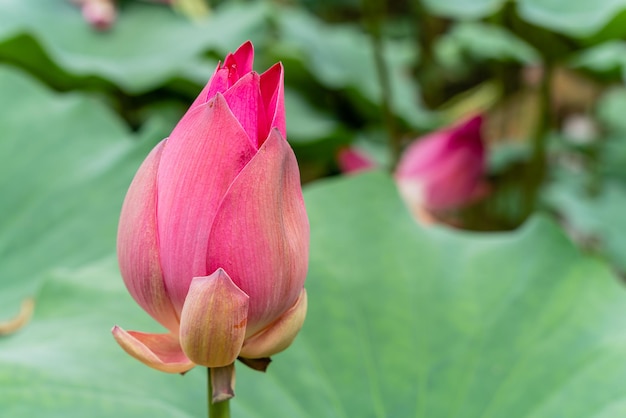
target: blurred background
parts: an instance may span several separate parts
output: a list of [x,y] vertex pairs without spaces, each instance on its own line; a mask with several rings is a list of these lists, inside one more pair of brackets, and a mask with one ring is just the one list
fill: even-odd
[[255,43],[259,72],[278,60],[285,64],[289,140],[298,155],[304,183],[339,173],[337,152],[350,145],[366,151],[378,165],[392,169],[405,146],[419,136],[478,112],[487,114],[483,135],[488,147],[489,196],[464,211],[457,224],[470,229],[497,230],[516,228],[537,208],[553,212],[583,246],[606,253],[620,267],[626,267],[619,253],[624,222],[618,209],[625,201],[621,168],[626,156],[623,134],[626,130],[622,115],[626,102],[624,85],[626,5],[615,1],[476,0],[471,2],[455,0],[222,1],[190,0],[155,1],[73,0],[2,0],[0,7],[0,61],[8,68],[34,78],[56,92],[81,91],[105,104],[119,116],[130,130],[137,133],[159,119],[165,136],[212,73],[219,58],[249,38]]
[[[453,228],[480,231],[514,231],[537,212],[557,222],[578,247],[623,277],[626,272],[626,91],[626,1],[622,0],[273,0],[117,0],[0,0],[0,318],[14,318],[22,301],[37,294],[50,277],[69,277],[72,285],[52,285],[37,312],[44,319],[64,311],[58,299],[80,291],[84,278],[96,271],[119,281],[113,256],[117,218],[125,191],[139,163],[158,141],[166,137],[215,70],[218,61],[249,38],[255,44],[255,67],[260,73],[277,61],[284,63],[288,139],[298,158],[304,185],[314,187],[319,180],[346,175],[338,157],[346,149],[361,151],[377,167],[392,173],[408,145],[416,139],[477,114],[483,114],[482,140],[486,146],[485,194],[434,219]],[[31,348],[44,362],[62,364],[57,355]],[[9,341],[6,364],[17,361],[19,349]],[[14,385],[15,374],[0,374],[0,379]],[[98,317],[103,325],[122,319]],[[107,280],[94,293],[109,291]],[[29,316],[33,307],[25,306],[22,316]]]

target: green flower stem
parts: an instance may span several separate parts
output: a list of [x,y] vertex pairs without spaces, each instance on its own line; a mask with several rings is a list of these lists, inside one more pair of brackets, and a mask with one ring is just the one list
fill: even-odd
[[211,369],[207,367],[207,379],[208,383],[207,387],[208,391],[207,393],[208,401],[208,418],[230,418],[230,406],[229,399],[214,403],[212,400],[213,394],[213,385],[211,375]]

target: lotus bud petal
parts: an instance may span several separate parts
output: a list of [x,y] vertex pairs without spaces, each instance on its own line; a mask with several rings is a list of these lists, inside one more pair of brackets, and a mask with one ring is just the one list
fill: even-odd
[[273,323],[268,326],[251,337],[247,338],[241,350],[240,356],[246,358],[266,358],[284,350],[290,345],[303,325],[306,314],[307,306],[307,297],[306,290],[302,289],[300,297],[292,307]]
[[433,211],[445,211],[461,207],[473,201],[482,188],[482,180],[485,170],[485,150],[481,134],[482,116],[476,116],[457,125],[437,131],[417,140],[406,149],[398,165],[395,176],[401,194],[413,211],[418,213],[422,210]]
[[170,334],[154,334],[131,331],[126,331],[116,325],[112,331],[114,337],[120,346],[129,354],[145,364],[158,370],[170,373],[184,373],[192,368],[196,365],[189,360],[181,349],[177,336]]
[[[170,334],[145,334],[114,328],[113,334],[124,350],[151,367],[165,371],[185,369],[196,363],[211,368],[228,367],[247,348],[246,355],[245,364],[269,365],[268,356],[289,346],[302,324],[306,309],[306,297],[303,288],[308,264],[309,226],[302,195],[297,161],[285,138],[283,67],[279,63],[260,75],[252,71],[253,49],[249,41],[219,64],[212,77],[167,139],[156,146],[139,169],[129,189],[123,206],[118,234],[118,257],[125,284],[137,303],[168,330]],[[225,381],[234,378],[224,371]]]
[[237,358],[243,344],[246,330],[249,297],[236,286],[224,270],[220,269],[208,277],[198,277],[193,279],[182,311],[180,337],[183,350],[194,363],[208,367],[222,367],[231,364]]
[[115,5],[112,0],[81,0],[83,18],[94,28],[98,30],[108,30],[113,24],[115,22],[117,13]]

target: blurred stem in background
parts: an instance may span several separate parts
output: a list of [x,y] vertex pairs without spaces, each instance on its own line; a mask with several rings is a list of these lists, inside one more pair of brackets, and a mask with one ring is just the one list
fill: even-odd
[[525,218],[531,215],[536,207],[540,190],[545,180],[547,172],[546,149],[548,135],[552,127],[553,119],[551,116],[552,105],[551,96],[551,88],[553,65],[550,61],[544,59],[542,77],[540,87],[539,116],[532,140],[532,148],[531,159],[527,167],[526,181],[523,183],[526,187],[525,194],[525,205],[523,213]]
[[437,38],[443,30],[443,22],[436,17],[428,13],[422,4],[421,0],[413,0],[412,5],[415,22],[416,41],[419,53],[419,58],[416,69],[416,76],[420,86],[423,101],[429,108],[433,109],[439,106],[445,101],[443,91],[444,84],[445,80],[437,66],[434,55],[434,45]]
[[386,13],[385,6],[386,2],[379,0],[362,0],[364,15],[365,25],[371,37],[374,58],[378,76],[378,80],[381,90],[381,107],[385,125],[387,132],[391,158],[390,170],[394,170],[400,157],[402,143],[396,125],[395,119],[391,109],[393,94],[390,81],[390,76],[385,57],[384,45],[381,27],[381,21],[385,19]]

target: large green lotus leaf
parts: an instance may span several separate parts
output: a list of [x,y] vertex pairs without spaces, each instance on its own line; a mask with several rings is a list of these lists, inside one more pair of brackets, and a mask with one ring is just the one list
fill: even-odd
[[16,418],[37,417],[95,417],[165,417],[186,418],[206,416],[202,397],[206,392],[202,383],[201,370],[194,370],[184,377],[157,372],[142,365],[127,355],[118,347],[110,333],[113,324],[130,322],[129,318],[143,330],[159,331],[124,290],[118,275],[114,257],[108,257],[87,267],[76,269],[58,269],[49,276],[39,295],[35,316],[29,325],[16,333],[0,339],[0,407],[4,416]]
[[[0,321],[15,314],[20,300],[36,291],[44,272],[62,266],[78,266],[89,260],[109,254],[114,244],[118,212],[131,175],[144,157],[150,141],[138,145],[131,140],[134,136],[118,118],[101,103],[84,95],[52,93],[15,69],[0,66],[0,197],[0,297]],[[166,128],[151,123],[140,135],[153,139],[162,136]]]
[[424,0],[424,4],[429,11],[434,14],[459,19],[478,19],[489,15],[499,10],[505,0],[475,0],[471,1],[457,0]]
[[519,0],[518,9],[521,16],[528,21],[534,24],[575,37],[588,37],[603,29],[607,24],[621,12],[626,10],[626,0]]
[[122,6],[118,19],[113,29],[105,33],[95,31],[80,17],[80,10],[68,1],[32,0],[0,0],[0,56],[19,63],[45,79],[52,79],[57,85],[66,86],[71,76],[80,78],[82,83],[89,82],[89,77],[108,80],[129,93],[140,93],[157,87],[174,78],[184,78],[199,71],[203,66],[199,55],[210,49],[223,53],[236,47],[248,38],[254,39],[259,37],[265,24],[266,15],[263,3],[245,4],[232,3],[218,9],[208,18],[192,22],[165,6],[131,1]]
[[622,324],[626,308],[626,292],[605,266],[580,254],[553,223],[539,217],[516,233],[491,235],[460,234],[438,229],[422,230],[415,225],[396,196],[392,182],[380,175],[375,174],[312,186],[306,195],[312,230],[311,267],[307,285],[310,303],[308,320],[301,335],[292,348],[279,357],[268,373],[276,378],[277,397],[268,395],[256,388],[268,379],[240,374],[240,400],[252,397],[270,407],[278,399],[289,399],[290,416],[306,415],[302,411],[317,411],[310,416],[469,417],[563,417],[618,416],[626,411],[626,332]]
[[[552,222],[538,217],[517,232],[487,235],[454,232],[435,227],[426,230],[417,226],[397,197],[393,183],[386,175],[375,173],[311,185],[305,194],[312,230],[310,272],[307,283],[310,305],[306,324],[293,346],[276,357],[265,375],[238,365],[237,396],[232,402],[233,417],[445,417],[578,418],[623,416],[626,412],[626,331],[622,325],[626,309],[626,292],[603,264],[579,253]],[[115,323],[130,329],[156,331],[156,326],[132,301],[125,291],[111,257],[83,268],[56,270],[41,291],[36,315],[30,326],[0,341],[0,409],[10,417],[183,417],[205,415],[204,373],[199,367],[183,377],[155,372],[126,355],[114,342],[108,330]]]

